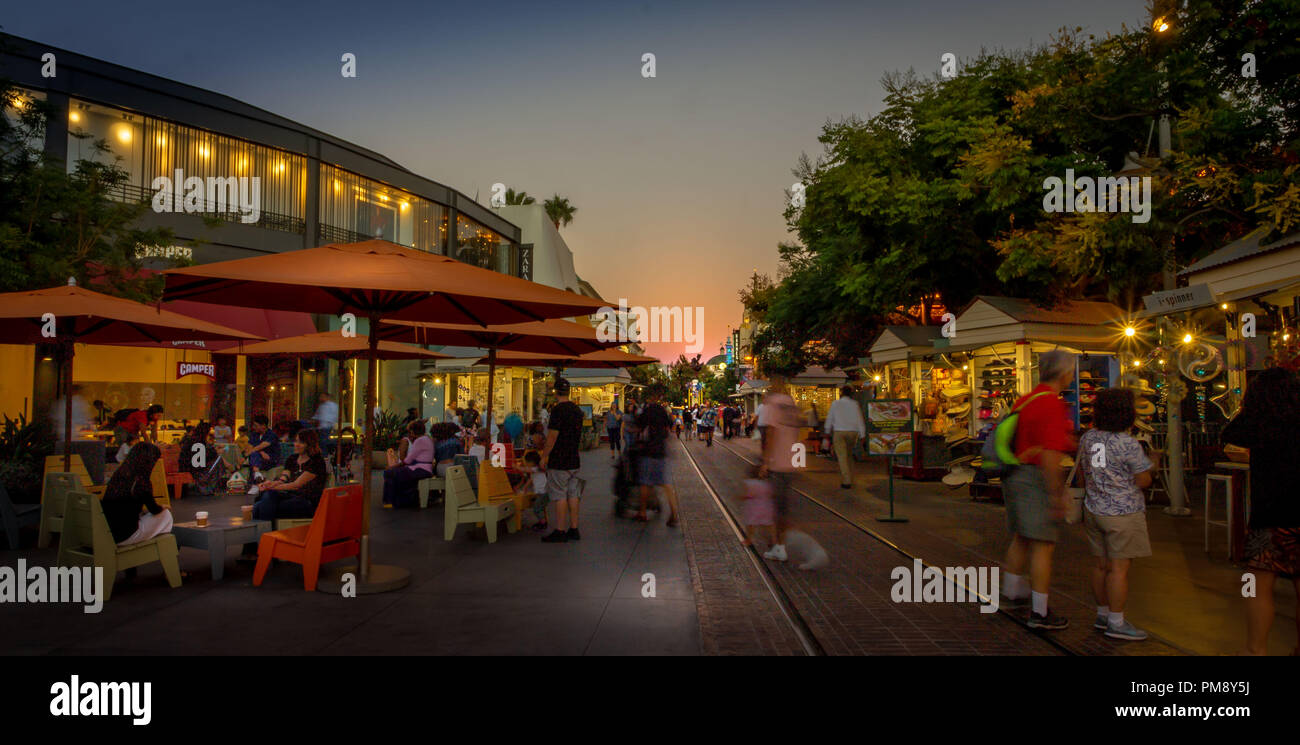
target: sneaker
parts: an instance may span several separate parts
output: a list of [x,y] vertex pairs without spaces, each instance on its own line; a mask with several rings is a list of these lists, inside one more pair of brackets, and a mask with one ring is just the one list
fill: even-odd
[[1104,631],[1108,630],[1108,617],[1101,615],[1096,616],[1093,628],[1097,630]]
[[549,534],[541,538],[541,542],[552,543],[562,543],[568,541],[567,531],[555,530]]
[[531,527],[531,530],[541,533],[547,531],[549,527],[548,523],[544,521],[534,523]]
[[580,534],[578,528],[571,528],[567,530],[566,535],[567,540],[572,541],[576,541],[580,540]]
[[1046,615],[1041,615],[1031,611],[1028,622],[1028,626],[1035,629],[1054,630],[1066,629],[1069,625],[1069,620],[1063,617],[1052,614],[1050,607]]
[[260,486],[254,483],[245,494],[255,496],[260,494]]
[[787,561],[788,557],[784,545],[776,544],[771,547],[768,551],[763,554],[763,558],[778,561]]
[[1105,636],[1116,639],[1132,641],[1140,641],[1148,638],[1148,633],[1143,630],[1139,629],[1126,620],[1121,625],[1108,625],[1105,632]]

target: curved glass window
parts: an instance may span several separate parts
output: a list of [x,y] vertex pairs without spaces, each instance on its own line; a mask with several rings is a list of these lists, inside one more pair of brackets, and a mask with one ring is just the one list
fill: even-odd
[[449,211],[439,204],[328,164],[321,164],[320,209],[321,241],[325,243],[358,241],[378,238],[432,253],[444,253]]

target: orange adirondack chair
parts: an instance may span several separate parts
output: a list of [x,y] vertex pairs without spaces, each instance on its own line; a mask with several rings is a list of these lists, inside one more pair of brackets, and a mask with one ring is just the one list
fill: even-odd
[[324,489],[311,524],[262,534],[259,542],[258,557],[253,579],[254,586],[260,586],[271,564],[272,558],[302,564],[305,591],[315,591],[321,564],[359,555],[362,520],[363,493],[361,483]]
[[162,454],[161,459],[164,465],[166,482],[168,486],[174,488],[174,499],[178,501],[182,498],[184,485],[193,483],[193,478],[190,473],[181,471],[179,467],[180,447],[176,445],[161,445],[160,449]]

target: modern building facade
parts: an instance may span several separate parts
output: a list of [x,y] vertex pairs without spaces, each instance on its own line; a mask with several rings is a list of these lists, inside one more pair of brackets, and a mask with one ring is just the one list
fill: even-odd
[[[0,34],[0,73],[31,98],[46,101],[53,110],[44,134],[44,150],[74,171],[81,159],[115,160],[130,178],[114,197],[127,201],[149,200],[154,207],[141,219],[144,227],[166,226],[175,236],[175,245],[145,248],[146,257],[181,257],[204,263],[376,237],[531,280],[531,247],[521,244],[521,228],[458,191],[409,170],[378,153],[224,95],[26,39]],[[93,347],[78,353],[77,383],[86,383],[112,407],[138,406],[146,397],[163,403],[179,417],[204,415],[213,395],[209,382],[176,379],[176,361],[214,361],[208,352],[193,348],[140,351]],[[231,403],[234,418],[242,420],[250,411],[284,410],[286,416],[311,407],[317,390],[339,390],[339,369],[336,364],[250,363],[251,371],[241,359],[237,369],[222,375],[234,389],[247,383],[260,392]],[[0,362],[9,370],[33,370],[32,378],[10,377],[0,392],[2,411],[41,414],[56,394],[51,361],[31,348],[10,347],[0,350]],[[54,55],[54,76],[46,77],[48,54]],[[394,391],[407,381],[384,375]],[[99,380],[104,371],[113,371],[123,380]],[[96,140],[107,144],[107,153],[95,149]]]

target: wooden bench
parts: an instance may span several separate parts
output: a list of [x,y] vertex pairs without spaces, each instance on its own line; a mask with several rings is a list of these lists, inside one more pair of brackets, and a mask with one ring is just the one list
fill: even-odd
[[[485,524],[489,543],[497,541],[497,522],[516,515],[516,505],[512,498],[492,500],[485,502],[481,501],[470,485],[463,466],[453,466],[448,469],[446,477],[446,495],[444,507],[444,536],[446,541],[453,541],[458,525],[464,523]],[[518,529],[515,520],[507,524],[508,531],[512,533]]]
[[175,537],[169,533],[141,542],[124,546],[117,546],[102,510],[100,500],[93,495],[80,491],[72,491],[66,495],[66,503],[58,552],[57,565],[61,567],[87,566],[103,568],[105,577],[103,596],[105,603],[110,597],[118,571],[156,562],[160,562],[169,585],[173,588],[181,586],[181,575],[178,560],[178,547]]

